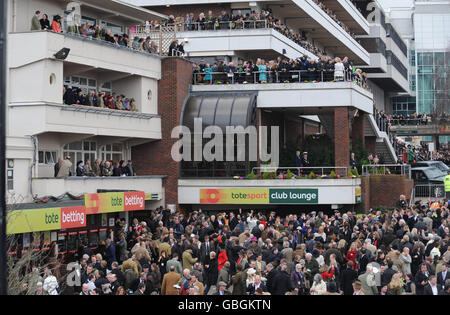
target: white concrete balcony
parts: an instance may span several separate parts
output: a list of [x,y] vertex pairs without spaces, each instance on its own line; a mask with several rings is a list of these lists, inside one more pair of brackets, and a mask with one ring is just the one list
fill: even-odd
[[386,58],[382,53],[371,53],[370,56],[370,66],[358,66],[362,69],[375,69],[379,72],[387,73],[387,67],[388,66]]
[[[234,56],[239,52],[251,52],[255,54],[259,57],[262,57],[268,53],[269,55],[278,54],[294,59],[304,55],[312,59],[318,59],[315,55],[298,44],[275,30],[261,25],[261,28],[241,29],[230,29],[190,31],[177,32],[177,38],[180,40],[188,40],[185,46],[185,50],[190,57],[198,57],[220,55]],[[263,25],[266,22],[260,21]]]
[[386,73],[367,73],[367,78],[374,82],[379,86],[384,88],[385,90],[393,92],[399,92],[404,93],[409,92],[409,83],[407,79],[397,70],[395,66],[391,64],[387,64]]
[[[337,179],[316,179],[312,180],[304,179],[297,179],[285,180],[281,179],[269,180],[244,180],[222,179],[180,179],[178,182],[178,203],[181,204],[227,205],[233,202],[225,197],[231,192],[236,193],[242,192],[243,193],[268,194],[267,198],[255,198],[253,204],[301,204],[305,203],[331,205],[347,205],[359,203],[361,201],[356,197],[360,197],[361,182],[361,178]],[[288,195],[290,192],[299,193],[303,193],[307,192],[316,194],[316,199],[313,201],[309,200],[296,202],[291,199],[285,202],[279,199],[275,201],[271,193],[273,192],[282,193],[284,190]],[[201,201],[201,190],[218,190],[219,196],[214,196],[210,202]],[[242,204],[252,204],[252,201],[245,200],[241,200]]]
[[9,121],[17,122],[9,125],[9,130],[11,135],[39,135],[47,133],[59,134],[60,137],[71,137],[78,136],[79,139],[97,136],[113,137],[118,140],[134,140],[140,143],[161,139],[161,117],[158,115],[124,111],[104,109],[95,107],[72,105],[64,105],[44,102],[40,103],[27,102],[29,103],[9,103]]
[[350,0],[321,0],[326,6],[335,12],[336,16],[352,30],[353,32],[361,34],[369,34],[370,30],[369,23]]
[[289,17],[289,23],[290,28],[296,29],[296,28],[307,31],[308,37],[322,44],[328,52],[337,56],[347,56],[357,64],[363,64],[368,65],[370,61],[370,57],[368,52],[348,33],[317,5],[311,0],[289,0],[279,2],[271,7],[275,16],[280,16]]
[[257,92],[257,107],[267,109],[288,109],[296,111],[300,111],[298,115],[316,115],[340,106],[347,107],[353,107],[367,113],[372,113],[373,109],[373,94],[369,91],[359,86],[353,82],[319,82],[317,83],[281,83],[259,84],[201,85],[193,85],[191,88],[192,92]]
[[153,195],[153,200],[160,200],[164,198],[163,179],[166,176],[136,176],[132,177],[80,177],[58,178],[34,178],[32,181],[33,196],[37,196],[39,198],[46,196],[59,196],[65,193],[69,193],[76,196],[88,193],[97,193],[97,190],[142,191],[149,195]]
[[124,47],[114,45],[108,42],[92,39],[93,38],[67,34],[69,33],[62,34],[49,31],[34,31],[30,32],[12,33],[8,34],[8,60],[9,68],[13,69],[23,67],[44,60],[55,60],[54,54],[64,48],[69,48],[70,52],[64,62],[100,69],[108,70],[151,78],[158,80],[161,78],[161,60],[158,56],[140,52]]

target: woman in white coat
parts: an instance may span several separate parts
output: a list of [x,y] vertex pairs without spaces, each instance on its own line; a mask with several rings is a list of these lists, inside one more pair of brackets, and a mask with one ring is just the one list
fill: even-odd
[[344,73],[345,69],[344,65],[339,57],[336,57],[335,60],[335,64],[334,79],[337,81],[343,81],[344,79]]
[[53,273],[49,270],[47,270],[45,274],[45,279],[43,285],[43,289],[50,295],[59,295],[58,290],[59,287],[58,282],[56,277],[51,274]]
[[310,290],[310,294],[313,295],[322,295],[326,293],[327,291],[327,289],[325,281],[323,281],[322,276],[319,274],[315,274],[313,284]]

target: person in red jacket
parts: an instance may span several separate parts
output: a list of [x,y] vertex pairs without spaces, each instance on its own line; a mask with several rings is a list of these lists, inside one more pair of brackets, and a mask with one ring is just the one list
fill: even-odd
[[346,261],[352,261],[353,263],[353,270],[356,270],[356,259],[357,255],[356,244],[354,243],[352,243],[350,248],[346,255]]
[[326,281],[333,278],[335,271],[335,269],[336,268],[332,267],[330,272],[327,272],[331,269],[326,265],[323,265],[321,269],[321,273],[320,274],[322,277],[324,281]]
[[52,31],[59,33],[62,33],[61,26],[62,20],[61,16],[57,15],[55,15],[52,22],[51,27],[52,27]]
[[221,250],[218,256],[218,270],[220,271],[223,267],[226,261],[227,263],[228,259],[225,249]]

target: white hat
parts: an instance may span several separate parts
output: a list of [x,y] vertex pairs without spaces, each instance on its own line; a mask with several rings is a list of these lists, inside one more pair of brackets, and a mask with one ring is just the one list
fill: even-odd
[[247,274],[252,275],[256,273],[256,270],[254,268],[250,268],[247,270]]

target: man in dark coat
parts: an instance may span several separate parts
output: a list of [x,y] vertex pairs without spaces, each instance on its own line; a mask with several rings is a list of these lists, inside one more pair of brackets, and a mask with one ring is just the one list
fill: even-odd
[[272,263],[269,263],[266,268],[267,272],[267,279],[266,284],[268,292],[270,292],[273,296],[274,292],[273,287],[275,278],[276,278],[279,272],[274,266]]
[[273,280],[272,291],[273,289],[273,295],[285,295],[286,293],[287,292],[292,291],[291,279],[287,271],[287,265],[282,265],[281,270],[276,276]]
[[347,268],[341,272],[340,278],[341,290],[341,292],[342,290],[344,295],[352,295],[353,293],[353,282],[357,279],[358,275],[357,271],[353,269],[353,262],[348,260],[347,264]]
[[357,169],[357,162],[355,158],[355,153],[352,152],[351,154],[350,163],[351,169]]
[[384,270],[384,271],[381,276],[381,285],[384,286],[389,284],[392,278],[392,276],[397,272],[392,269],[393,265],[393,261],[389,259],[388,262],[388,268]]
[[425,263],[420,266],[421,269],[416,273],[415,277],[416,291],[416,295],[424,295],[424,289],[428,282],[430,275],[429,271],[428,273],[427,265]]

